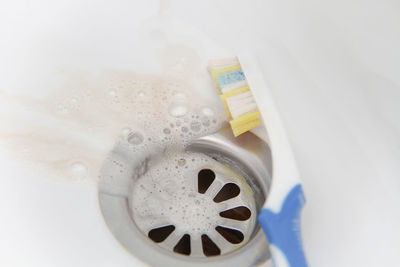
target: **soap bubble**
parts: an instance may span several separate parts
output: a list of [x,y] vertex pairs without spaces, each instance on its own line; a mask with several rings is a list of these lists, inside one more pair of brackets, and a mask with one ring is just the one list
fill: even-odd
[[170,115],[174,117],[182,117],[186,115],[188,110],[188,109],[186,105],[182,103],[172,103],[174,104],[170,105],[169,112]]
[[205,118],[204,118],[201,120],[203,125],[207,127],[208,126],[210,125],[210,120]]
[[190,129],[196,132],[200,131],[201,127],[201,123],[198,121],[193,121],[190,125]]
[[127,137],[130,132],[131,132],[131,129],[128,127],[126,127],[122,129],[121,132],[122,136]]
[[215,113],[214,113],[213,109],[212,109],[208,107],[204,107],[204,109],[203,107],[201,111],[202,113],[202,114],[208,117],[210,117],[214,116]]
[[72,176],[76,178],[80,178],[86,176],[88,171],[87,166],[80,162],[75,162],[71,164],[70,168],[70,172]]
[[183,93],[181,93],[177,92],[179,93],[174,93],[173,98],[174,101],[185,101],[186,99],[186,95]]
[[60,114],[64,114],[63,115],[68,113],[69,112],[68,108],[63,105],[61,105],[61,104],[57,106],[57,109]]
[[169,107],[169,114],[174,117],[182,117],[186,115],[188,111],[187,103],[185,94],[181,93],[175,93],[172,98],[172,102],[170,106]]
[[186,164],[186,160],[183,158],[182,158],[178,160],[178,165],[180,166],[184,166]]
[[128,136],[127,140],[130,144],[137,145],[142,143],[144,139],[142,135],[142,134],[138,133],[140,132],[136,132],[134,133],[130,133]]

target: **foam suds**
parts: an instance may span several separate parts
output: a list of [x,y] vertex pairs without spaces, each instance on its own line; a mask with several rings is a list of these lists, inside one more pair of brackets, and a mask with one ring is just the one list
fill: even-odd
[[74,181],[87,181],[97,177],[100,169],[113,147],[119,143],[134,151],[149,148],[153,146],[164,147],[182,147],[192,139],[217,131],[224,120],[224,113],[211,106],[207,106],[206,102],[196,95],[189,83],[173,77],[162,75],[147,75],[130,72],[114,71],[76,76],[72,75],[64,77],[67,82],[42,99],[24,98],[2,93],[3,109],[8,111],[1,113],[0,140],[3,150],[13,155],[16,160],[24,162],[24,166],[34,169],[44,176]]
[[[190,140],[217,130],[226,115],[216,94],[214,86],[207,72],[207,59],[230,54],[226,47],[221,47],[206,35],[187,24],[177,20],[169,12],[169,3],[162,1],[158,12],[139,18],[132,16],[132,21],[119,20],[113,21],[112,26],[102,17],[89,21],[84,17],[80,20],[61,17],[57,33],[53,33],[53,24],[48,27],[45,23],[26,41],[8,52],[12,54],[7,73],[0,78],[0,150],[11,160],[21,163],[23,167],[38,172],[41,177],[79,182],[96,180],[101,167],[115,145],[122,140],[134,149],[140,149],[157,143],[161,146],[172,143],[183,144]],[[89,35],[81,35],[81,27],[87,27]],[[84,167],[77,167],[77,163]]]

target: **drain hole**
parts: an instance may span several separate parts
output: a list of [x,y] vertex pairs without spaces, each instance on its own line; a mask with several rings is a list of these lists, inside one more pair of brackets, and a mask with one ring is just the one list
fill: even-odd
[[157,243],[163,242],[175,229],[175,226],[173,225],[167,225],[169,226],[165,226],[153,229],[148,233],[148,237],[152,240]]
[[198,192],[202,194],[204,194],[215,179],[215,174],[212,170],[208,169],[202,169],[198,174]]
[[236,244],[238,244],[242,242],[244,238],[244,237],[243,233],[237,230],[232,229],[223,227],[221,226],[217,226],[215,229],[228,241],[231,243]]
[[214,198],[214,202],[218,203],[235,197],[239,195],[240,191],[240,190],[239,186],[233,183],[228,183],[227,185],[226,183]]
[[221,253],[221,251],[217,245],[205,234],[204,233],[201,237],[202,241],[202,246],[204,255],[209,256],[213,256],[220,255]]
[[220,216],[226,218],[242,221],[248,220],[250,217],[251,216],[251,212],[248,208],[243,206],[239,206],[231,209],[220,212]]
[[190,255],[191,251],[190,242],[190,236],[189,234],[185,234],[179,241],[174,248],[174,252],[186,255]]

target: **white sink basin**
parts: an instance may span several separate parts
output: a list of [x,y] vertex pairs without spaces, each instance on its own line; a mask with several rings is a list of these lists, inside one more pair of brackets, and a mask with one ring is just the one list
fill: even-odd
[[[202,69],[208,57],[221,57],[245,48],[253,51],[260,59],[266,80],[270,83],[273,96],[286,128],[302,175],[307,202],[304,210],[302,223],[304,244],[310,266],[396,266],[399,249],[400,191],[400,108],[398,104],[400,97],[400,26],[400,10],[396,1],[301,1],[197,1],[113,1],[44,1],[3,1],[0,6],[0,103],[9,103],[9,95],[41,98],[49,92],[38,86],[45,80],[52,82],[53,73],[64,69],[89,70],[104,68],[130,70],[146,73],[157,73],[165,71],[165,63],[187,52],[181,45],[190,46],[199,53],[200,61],[191,67]],[[126,251],[111,234],[103,220],[97,201],[97,186],[95,182],[77,183],[42,177],[28,169],[23,169],[4,152],[0,158],[1,179],[0,194],[0,266],[142,266],[141,262]],[[201,78],[196,89],[214,105],[221,105],[214,91],[204,88]],[[0,122],[7,121],[20,111],[2,105],[0,109]],[[0,145],[7,138],[4,124],[0,128]],[[161,31],[148,32],[156,25],[162,25]],[[102,143],[101,135],[94,142]],[[173,22],[180,26],[172,30]],[[170,57],[158,56],[169,52]],[[167,43],[162,30],[167,32]]]

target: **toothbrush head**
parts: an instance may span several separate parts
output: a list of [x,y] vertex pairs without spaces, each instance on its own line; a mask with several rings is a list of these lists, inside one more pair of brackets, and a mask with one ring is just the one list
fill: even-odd
[[253,96],[248,85],[244,74],[242,70],[238,58],[231,58],[229,59],[214,60],[209,62],[209,66],[208,68],[215,83],[219,94],[226,110],[233,133],[235,137],[240,135],[258,126],[262,123],[260,114]]

